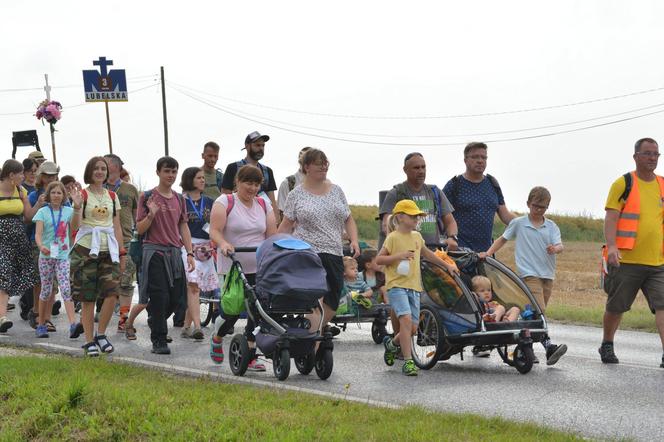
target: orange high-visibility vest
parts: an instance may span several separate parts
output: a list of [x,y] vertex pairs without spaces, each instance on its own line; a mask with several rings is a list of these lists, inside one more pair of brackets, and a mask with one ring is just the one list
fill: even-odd
[[[632,250],[635,244],[636,237],[640,215],[640,196],[638,186],[638,180],[636,172],[631,172],[632,182],[632,187],[626,200],[623,208],[620,213],[617,225],[616,240],[617,249]],[[657,175],[656,178],[658,182],[660,191],[660,207],[664,199],[664,178]]]

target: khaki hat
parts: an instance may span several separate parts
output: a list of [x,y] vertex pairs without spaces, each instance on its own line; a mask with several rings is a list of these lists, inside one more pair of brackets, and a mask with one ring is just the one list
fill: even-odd
[[58,174],[60,170],[59,166],[55,163],[51,161],[44,161],[39,167],[37,171],[37,175],[43,175],[41,174],[52,175],[56,175]]
[[36,160],[37,159],[46,159],[41,151],[32,151],[28,156],[28,158]]
[[419,216],[423,216],[427,214],[420,210],[414,201],[408,199],[404,199],[397,202],[392,211],[393,214],[404,213],[408,215]]

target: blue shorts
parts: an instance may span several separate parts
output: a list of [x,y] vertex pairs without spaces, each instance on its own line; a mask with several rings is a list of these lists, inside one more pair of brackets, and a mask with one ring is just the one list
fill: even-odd
[[388,290],[387,295],[388,295],[389,303],[397,317],[400,317],[409,313],[410,313],[413,325],[419,323],[420,299],[420,292],[410,289],[396,287]]

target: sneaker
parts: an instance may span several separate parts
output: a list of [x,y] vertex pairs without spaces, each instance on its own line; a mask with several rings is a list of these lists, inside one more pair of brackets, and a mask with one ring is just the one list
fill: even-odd
[[418,369],[413,360],[411,359],[410,359],[405,361],[404,365],[402,367],[402,373],[407,376],[417,376],[418,374]]
[[28,322],[31,328],[36,329],[37,325],[38,314],[32,310],[28,312]]
[[172,337],[169,335],[167,335],[166,338],[166,343],[172,343],[173,341]]
[[153,344],[151,351],[151,353],[162,355],[168,355],[172,354],[170,349],[166,343],[162,343],[164,344]]
[[567,350],[567,346],[564,344],[559,345],[551,344],[547,347],[546,354],[546,360],[547,358],[546,364],[549,366],[556,364],[561,357],[565,354]]
[[180,337],[186,339],[190,339],[193,337],[192,334],[191,329],[188,327],[184,327],[181,332]]
[[204,335],[203,331],[199,328],[198,329],[194,329],[192,333],[192,338],[196,341],[201,341],[204,339]]
[[390,366],[394,365],[395,358],[399,350],[399,347],[395,345],[391,337],[386,335],[383,340],[383,344],[385,349],[384,354],[384,361],[386,365]]
[[6,317],[2,316],[4,317],[0,317],[0,333],[4,333],[8,330],[13,326],[13,322],[9,320]]
[[341,333],[341,329],[338,327],[329,325],[325,327],[324,332],[324,333],[329,332],[333,337],[338,335]]
[[210,340],[210,348],[209,353],[210,357],[215,364],[222,364],[224,360],[223,343],[222,338],[215,335],[213,335]]
[[56,316],[59,315],[61,307],[61,305],[62,305],[60,300],[56,300],[53,305],[52,308],[52,316]]
[[99,350],[95,342],[91,342],[84,344],[82,347],[84,351],[84,355],[87,357],[99,357]]
[[602,363],[614,364],[618,364],[619,360],[614,352],[614,347],[612,342],[603,342],[598,350],[600,355]]
[[248,371],[259,372],[265,372],[266,368],[264,364],[260,363],[256,357],[249,362],[247,369]]
[[82,334],[84,330],[82,324],[80,323],[74,323],[76,324],[71,324],[69,330],[69,338],[72,339],[76,339]]
[[16,307],[17,306],[13,303],[8,303],[7,306],[7,311],[10,311],[15,309]]
[[38,325],[35,330],[35,334],[37,338],[47,338],[49,337],[48,330],[46,325]]
[[125,333],[126,325],[126,324],[128,317],[124,315],[120,317],[118,321],[117,333],[121,334]]

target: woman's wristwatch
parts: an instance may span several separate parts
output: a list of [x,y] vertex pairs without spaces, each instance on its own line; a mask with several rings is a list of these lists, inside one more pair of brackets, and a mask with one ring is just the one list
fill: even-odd
[[187,252],[187,256],[189,256],[194,257],[194,253],[192,252]]

